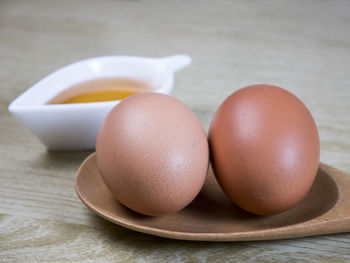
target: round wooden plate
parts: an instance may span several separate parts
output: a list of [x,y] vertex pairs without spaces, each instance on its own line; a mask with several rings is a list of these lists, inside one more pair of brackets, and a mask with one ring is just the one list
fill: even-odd
[[77,193],[83,203],[95,213],[110,221],[122,226],[137,231],[168,238],[188,240],[223,241],[256,240],[290,238],[304,236],[350,231],[350,215],[349,202],[345,203],[346,199],[350,200],[350,176],[327,165],[321,164],[315,181],[308,195],[295,207],[285,212],[270,216],[257,216],[244,211],[232,203],[224,194],[217,183],[210,168],[206,182],[202,190],[194,201],[184,209],[179,212],[159,217],[145,216],[132,211],[121,204],[113,198],[102,179],[97,168],[95,154],[91,154],[82,164],[77,174],[75,185]]

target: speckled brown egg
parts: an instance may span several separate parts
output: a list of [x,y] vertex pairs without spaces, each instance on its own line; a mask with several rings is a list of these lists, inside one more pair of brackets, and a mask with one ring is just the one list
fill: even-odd
[[135,211],[146,215],[157,216],[179,211],[186,206],[196,197],[203,185],[206,177],[209,160],[209,148],[206,134],[198,118],[188,107],[178,100],[171,96],[155,93],[144,93],[129,97],[113,108],[102,125],[99,132],[96,145],[97,163],[99,170],[106,185],[117,200],[124,205]]
[[212,162],[216,178],[224,191],[232,201],[242,208],[250,212],[261,215],[275,214],[286,210],[297,204],[308,192],[312,185],[316,175],[319,163],[320,147],[318,132],[314,120],[306,107],[296,96],[281,88],[269,85],[254,85],[239,90],[231,95],[224,101],[215,114],[210,127],[209,138]]

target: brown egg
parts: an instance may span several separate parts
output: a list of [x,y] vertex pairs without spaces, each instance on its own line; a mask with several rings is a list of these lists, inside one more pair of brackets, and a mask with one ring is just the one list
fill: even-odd
[[206,177],[209,160],[209,148],[206,134],[199,120],[190,108],[171,96],[155,93],[146,93],[132,96],[124,100],[113,109],[106,118],[100,129],[96,143],[97,164],[106,185],[117,200],[134,211],[147,215],[157,216],[178,211],[185,207],[196,197],[203,185]]
[[311,187],[316,175],[319,163],[320,147],[318,132],[314,121],[309,111],[299,99],[289,92],[281,88],[269,85],[254,85],[239,90],[227,98],[218,109],[211,123],[209,134],[209,141],[211,153],[211,158],[216,178],[224,191],[238,206],[250,212],[261,215],[267,215],[282,212],[296,205],[308,192]]

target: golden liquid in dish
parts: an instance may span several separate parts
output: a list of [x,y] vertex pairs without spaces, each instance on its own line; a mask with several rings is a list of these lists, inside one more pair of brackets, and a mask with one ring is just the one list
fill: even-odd
[[127,97],[135,94],[152,90],[148,84],[135,80],[124,78],[103,78],[99,79],[96,79],[76,84],[60,93],[46,104],[61,104],[82,103],[97,102],[117,100],[121,100]]

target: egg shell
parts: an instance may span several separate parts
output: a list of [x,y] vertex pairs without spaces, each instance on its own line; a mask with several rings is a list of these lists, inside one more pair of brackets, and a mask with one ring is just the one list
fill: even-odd
[[310,113],[306,107],[296,96],[281,88],[269,85],[254,85],[239,90],[227,98],[217,110],[210,126],[209,137],[212,164],[217,179],[224,192],[240,207],[250,212],[261,215],[275,214],[286,210],[292,207],[302,200],[311,187],[316,175],[319,163],[320,149],[319,137],[316,125]]
[[96,148],[98,168],[106,185],[117,200],[134,211],[147,215],[158,216],[178,211],[185,207],[196,197],[203,185],[206,177],[209,161],[209,148],[206,134],[199,120],[189,107],[173,97],[157,93],[144,93],[129,97],[113,108],[103,123],[98,134]]

